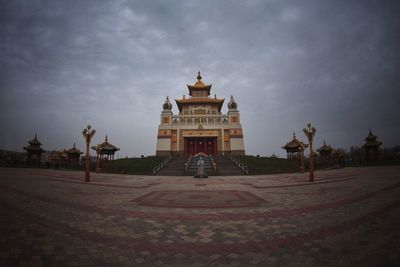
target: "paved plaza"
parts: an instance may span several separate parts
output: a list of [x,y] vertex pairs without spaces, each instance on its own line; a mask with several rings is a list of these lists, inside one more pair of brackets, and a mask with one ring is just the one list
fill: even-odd
[[206,179],[194,179],[190,177],[135,176],[129,175],[93,174],[91,183],[85,183],[83,172],[31,169],[0,169],[0,232],[0,266],[397,266],[400,262],[400,166],[385,167],[351,168],[315,172],[315,183],[307,182],[307,173],[251,176],[213,177]]

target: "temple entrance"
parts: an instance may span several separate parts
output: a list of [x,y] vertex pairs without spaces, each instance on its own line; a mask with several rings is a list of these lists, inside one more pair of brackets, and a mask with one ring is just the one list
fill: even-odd
[[208,155],[215,155],[217,152],[217,138],[215,137],[206,137],[208,138],[200,137],[195,137],[191,138],[184,138],[185,155],[195,155],[200,152],[204,153]]

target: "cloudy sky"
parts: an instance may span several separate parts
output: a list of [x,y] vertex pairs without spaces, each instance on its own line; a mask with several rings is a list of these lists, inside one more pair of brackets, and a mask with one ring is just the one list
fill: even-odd
[[[251,154],[270,155],[274,153],[284,156],[281,146],[290,140],[294,131],[300,139],[305,139],[301,130],[308,121],[317,127],[316,146],[320,146],[324,139],[331,145],[348,149],[352,145],[361,145],[370,127],[388,147],[399,143],[400,125],[400,5],[398,1],[325,1],[321,0],[309,1],[256,0],[240,1],[124,1],[120,0],[106,1],[16,1],[0,0],[0,148],[21,151],[23,146],[37,133],[46,150],[69,148],[75,142],[80,149],[84,148],[81,132],[85,125],[90,124],[97,130],[93,143],[103,142],[106,133],[111,143],[121,147],[120,156],[151,155],[155,153],[156,137],[161,106],[166,96],[176,99],[187,93],[186,84],[194,84],[197,71],[201,70],[204,82],[213,84],[212,94],[228,99],[233,94],[237,102],[244,130],[246,153]],[[178,110],[174,102],[174,114]],[[227,111],[226,102],[222,111]]]

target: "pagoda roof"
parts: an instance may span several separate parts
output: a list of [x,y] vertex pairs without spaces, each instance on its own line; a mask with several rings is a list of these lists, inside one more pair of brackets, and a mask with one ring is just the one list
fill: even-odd
[[23,149],[27,151],[43,152],[46,150],[43,150],[40,146],[43,144],[39,142],[37,138],[37,134],[35,134],[34,138],[32,140],[28,141],[29,145],[28,146],[24,146]]
[[35,135],[33,139],[27,142],[30,143],[28,144],[35,146],[35,145],[38,146],[42,145],[42,143],[38,141],[36,132]]
[[330,152],[334,149],[329,145],[326,145],[326,143],[324,139],[324,144],[318,149],[317,150],[318,152],[322,152],[320,151],[324,152],[327,151],[325,152]]
[[369,129],[369,133],[367,137],[365,138],[365,142],[364,147],[378,147],[384,143],[378,140],[376,135],[372,134],[371,129]]
[[218,105],[218,110],[221,111],[223,103],[225,99],[214,98],[204,97],[191,97],[193,98],[181,99],[175,99],[176,102],[180,112],[181,110],[182,112],[182,108],[184,105],[199,104],[214,104]]
[[112,151],[114,152],[120,150],[120,148],[118,148],[112,144],[108,142],[108,138],[106,134],[105,139],[106,140],[102,143],[95,146],[92,146],[92,149],[98,151],[96,150],[100,149],[100,151],[107,151],[111,152]]
[[305,144],[297,139],[295,135],[295,133],[293,133],[293,139],[289,142],[282,146],[282,149],[288,150],[299,149],[300,147],[307,148],[308,146],[308,144]]
[[67,150],[65,150],[65,153],[70,154],[83,154],[83,152],[82,152],[78,149],[76,148],[75,143],[74,143],[73,147]]
[[189,90],[189,95],[192,95],[192,91],[199,90],[203,90],[201,91],[207,90],[209,96],[212,85],[207,85],[203,83],[201,75],[199,70],[198,74],[197,79],[197,81],[192,85],[187,85],[187,86]]
[[378,139],[377,138],[377,136],[372,133],[371,129],[369,129],[369,133],[367,137],[366,136],[365,141],[374,140]]

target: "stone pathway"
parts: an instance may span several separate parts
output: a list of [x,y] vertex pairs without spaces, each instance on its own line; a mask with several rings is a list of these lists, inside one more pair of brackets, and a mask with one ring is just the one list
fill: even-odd
[[400,165],[391,167],[353,168],[316,172],[316,181],[312,183],[307,182],[307,174],[289,174],[252,176],[212,177],[200,180],[189,177],[133,176],[128,175],[92,174],[92,181],[85,184],[83,172],[23,169],[0,169],[0,266],[396,266],[400,264]]

